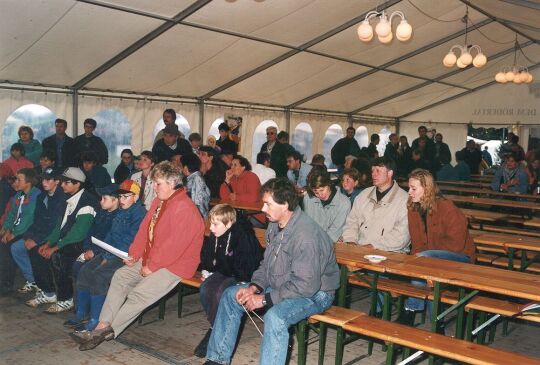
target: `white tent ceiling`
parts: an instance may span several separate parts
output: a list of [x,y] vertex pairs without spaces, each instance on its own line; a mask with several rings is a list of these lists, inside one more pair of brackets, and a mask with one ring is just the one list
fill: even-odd
[[[196,0],[0,0],[0,82],[68,87],[74,90],[98,90],[181,97],[282,106],[286,108],[319,110],[400,117],[490,85],[498,68],[512,63],[515,36],[529,59],[520,56],[519,63],[534,69],[540,61],[539,28],[540,2],[536,0],[392,0],[385,2],[373,0]],[[387,46],[373,40],[370,44],[361,43],[356,36],[356,28],[367,12],[374,9],[401,10],[414,28],[413,39],[405,44],[395,40]],[[461,20],[468,6],[470,22],[468,44],[479,44],[489,60],[485,68],[447,69],[440,62],[452,45],[464,43],[464,24]]]

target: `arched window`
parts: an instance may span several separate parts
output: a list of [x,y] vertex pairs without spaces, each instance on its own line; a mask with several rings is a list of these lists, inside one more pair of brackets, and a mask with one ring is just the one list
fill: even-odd
[[267,141],[266,136],[266,128],[272,126],[278,128],[277,124],[272,120],[264,120],[257,126],[254,132],[252,144],[252,161],[256,161],[256,157],[260,150],[262,145]]
[[121,151],[126,148],[131,148],[131,144],[132,136],[131,127],[127,118],[124,114],[117,109],[106,109],[99,112],[93,117],[97,121],[96,135],[103,139],[108,151],[109,155],[108,163],[104,166],[112,177],[116,168],[119,164],[121,160],[120,157]]
[[219,132],[218,128],[220,124],[224,122],[224,117],[219,117],[213,122],[209,130],[208,136],[212,135],[217,139],[215,140],[219,139]]
[[311,126],[306,122],[300,122],[296,127],[293,134],[292,139],[292,146],[298,151],[303,154],[306,160],[311,160],[312,156],[312,152],[313,132]]
[[[179,130],[184,136],[187,139],[191,133],[191,129],[189,124],[186,118],[180,114],[177,113],[176,116],[175,124],[178,126]],[[160,118],[160,119],[156,124],[153,131],[153,138],[154,140],[157,135],[165,126],[164,121],[163,123],[163,118]]]
[[11,145],[19,140],[18,133],[19,127],[24,125],[29,126],[33,129],[34,134],[34,138],[41,142],[45,138],[55,133],[55,127],[54,122],[56,118],[55,114],[50,110],[42,105],[34,104],[26,104],[15,110],[7,119],[4,125],[2,139],[2,160],[9,158]]
[[331,160],[331,149],[339,139],[343,137],[343,131],[341,126],[337,124],[333,124],[326,130],[323,141],[323,154],[326,161],[326,165],[330,168],[334,168],[336,167]]
[[378,143],[377,148],[379,155],[379,156],[383,156],[386,148],[387,142],[388,144],[390,134],[392,133],[391,128],[391,127],[387,125],[382,128],[378,134],[379,134],[380,140],[379,145]]
[[355,136],[355,138],[361,148],[366,147],[369,145],[369,138],[367,129],[365,126],[361,126],[356,129]]

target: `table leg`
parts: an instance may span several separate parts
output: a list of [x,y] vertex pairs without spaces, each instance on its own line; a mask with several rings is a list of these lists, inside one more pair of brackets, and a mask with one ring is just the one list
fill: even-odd
[[431,322],[431,330],[432,332],[436,332],[438,320],[440,304],[441,287],[440,282],[434,282],[433,285],[434,283],[433,295],[434,297],[432,305]]
[[508,264],[508,270],[514,270],[514,262],[515,252],[514,248],[508,248],[508,259],[509,257]]
[[346,265],[340,265],[340,286],[337,293],[337,300],[336,304],[341,307],[345,307],[346,302],[346,298],[348,283],[348,269]]

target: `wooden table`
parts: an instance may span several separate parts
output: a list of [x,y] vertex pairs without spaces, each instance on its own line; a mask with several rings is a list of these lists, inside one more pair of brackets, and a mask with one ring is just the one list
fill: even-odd
[[532,218],[534,219],[526,220],[524,223],[525,226],[538,227],[540,227],[540,218]]
[[226,200],[218,199],[211,199],[210,202],[210,206],[214,206],[218,204],[228,204],[232,206],[233,208],[237,209],[242,210],[248,213],[256,213],[261,212],[263,204],[262,202],[252,203],[242,203],[235,201]]
[[463,212],[466,217],[472,220],[483,221],[494,222],[499,221],[503,221],[511,217],[508,214],[496,212],[479,210],[461,208],[460,210]]
[[501,199],[479,198],[466,196],[450,195],[445,195],[446,198],[451,200],[456,203],[464,203],[478,205],[483,205],[524,209],[531,211],[535,211],[540,210],[540,204],[534,202],[518,201]]
[[487,188],[491,188],[491,184],[489,183],[482,182],[464,181],[437,181],[438,186],[445,185],[449,185],[466,187]]
[[[338,305],[344,305],[348,281],[348,269],[365,269],[373,272],[373,283],[372,299],[376,292],[376,284],[379,273],[392,274],[425,280],[433,285],[433,304],[431,330],[436,331],[438,321],[442,320],[448,313],[457,310],[458,323],[462,324],[464,317],[464,307],[469,300],[481,291],[522,299],[534,301],[540,301],[540,276],[516,271],[509,271],[496,268],[465,263],[387,252],[344,244],[336,244],[336,259],[341,266],[340,277],[341,283],[338,293]],[[439,313],[441,306],[441,283],[452,285],[459,288],[459,301],[444,312]],[[381,254],[389,258],[378,264],[371,263],[363,258],[367,254]],[[463,334],[463,328],[458,327],[456,333]]]
[[[519,271],[524,271],[532,264],[540,258],[540,238],[524,236],[504,234],[485,234],[474,237],[474,242],[477,244],[487,245],[505,249],[504,250],[508,257],[508,270],[514,270],[514,262],[516,250],[521,250],[521,257]],[[536,253],[530,260],[527,256],[527,252]]]
[[518,194],[505,192],[495,191],[488,189],[469,187],[446,186],[446,185],[439,184],[439,190],[446,192],[467,193],[467,196],[474,196],[478,195],[480,196],[484,195],[496,197],[503,197],[525,199],[535,201],[540,200],[540,195],[524,194]]

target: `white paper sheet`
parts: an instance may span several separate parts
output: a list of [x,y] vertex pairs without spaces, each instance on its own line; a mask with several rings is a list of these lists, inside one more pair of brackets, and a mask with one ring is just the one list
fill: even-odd
[[116,256],[124,260],[126,260],[129,258],[128,253],[120,250],[92,236],[91,239],[92,243],[93,243],[107,251]]

